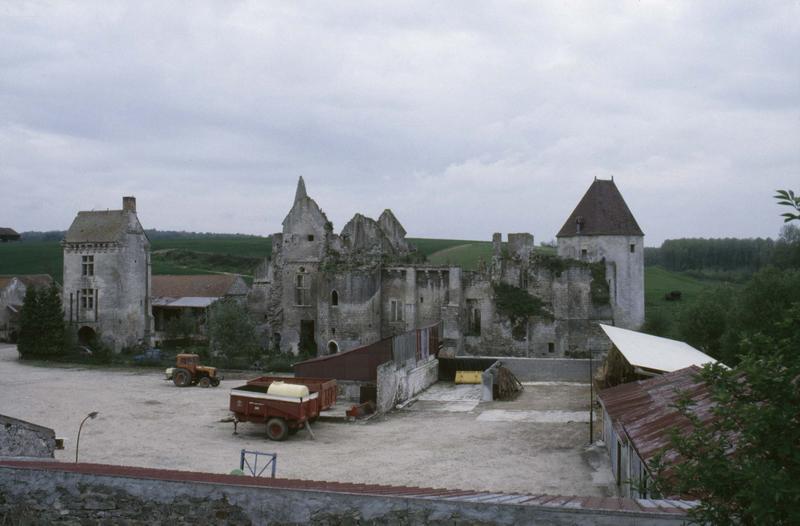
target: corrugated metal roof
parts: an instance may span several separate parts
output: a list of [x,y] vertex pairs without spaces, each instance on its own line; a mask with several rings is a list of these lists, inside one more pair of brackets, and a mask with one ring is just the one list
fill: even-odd
[[[559,231],[556,237],[569,237],[579,235],[616,235],[639,236],[644,235],[613,180],[603,180],[595,179],[575,209]],[[578,233],[577,225],[580,220],[581,227]]]
[[176,299],[168,304],[167,306],[172,307],[205,308],[209,306],[220,298],[208,297],[184,297]]
[[694,365],[701,366],[707,363],[716,363],[714,359],[684,342],[656,336],[608,325],[599,324],[615,346],[632,366],[644,368],[655,371],[671,372]]
[[[695,404],[691,410],[703,422],[710,422],[712,405],[710,386],[697,376],[701,368],[694,366],[652,378],[620,385],[600,391],[598,397],[619,435],[628,437],[642,460],[647,463],[658,452],[668,445],[670,433],[673,428],[685,430],[691,426],[690,421],[678,412],[674,405],[684,392]],[[675,461],[680,460],[672,454],[666,460]]]

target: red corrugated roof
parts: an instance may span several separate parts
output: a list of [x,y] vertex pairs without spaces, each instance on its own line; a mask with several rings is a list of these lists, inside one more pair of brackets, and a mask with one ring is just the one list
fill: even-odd
[[[695,404],[692,408],[692,412],[699,417],[701,422],[709,422],[712,416],[711,411],[713,405],[710,388],[698,375],[700,368],[693,366],[652,378],[620,385],[600,391],[598,397],[618,433],[623,436],[627,436],[643,461],[648,462],[657,453],[669,444],[670,431],[674,428],[686,430],[691,426],[689,419],[678,412],[674,405],[685,392]],[[671,461],[680,461],[674,454],[666,459]]]

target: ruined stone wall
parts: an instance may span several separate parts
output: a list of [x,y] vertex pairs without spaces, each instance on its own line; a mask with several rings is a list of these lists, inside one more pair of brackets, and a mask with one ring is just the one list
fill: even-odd
[[[492,262],[492,267],[485,272],[466,272],[464,280],[464,300],[461,310],[462,321],[460,325],[464,335],[464,350],[466,354],[481,355],[531,357],[535,356],[548,357],[580,356],[589,349],[604,350],[608,348],[607,338],[600,334],[596,325],[598,321],[607,322],[611,315],[608,302],[596,302],[592,296],[593,273],[589,266],[578,261],[543,259],[532,256],[528,249],[532,240],[522,234],[515,234],[514,252],[507,251]],[[518,320],[515,325],[507,314],[497,309],[493,286],[498,282],[523,289],[543,302],[544,313],[528,318],[527,322]],[[480,310],[481,325],[479,336],[470,328],[470,311],[475,308]]]
[[[317,301],[318,309],[317,316],[320,345],[319,354],[329,354],[332,341],[340,352],[370,344],[380,339],[381,324],[380,320],[381,300],[380,269],[353,269],[344,271],[322,272],[320,276],[320,289]],[[334,291],[338,305],[333,302]]]
[[55,434],[52,429],[33,424],[29,422],[0,414],[0,457],[34,457],[53,458],[55,447]]

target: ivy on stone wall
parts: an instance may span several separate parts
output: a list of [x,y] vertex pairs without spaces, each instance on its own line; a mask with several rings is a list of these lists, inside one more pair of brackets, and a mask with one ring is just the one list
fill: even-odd
[[534,253],[531,257],[531,262],[535,265],[549,270],[554,275],[558,277],[571,266],[579,265],[577,266],[584,264],[581,261],[564,258],[554,255],[548,254]]
[[609,285],[606,279],[606,272],[605,261],[602,261],[589,264],[592,277],[590,288],[590,293],[593,304],[602,305],[608,303],[610,300],[610,292]]
[[505,283],[493,284],[496,308],[499,313],[506,316],[515,324],[519,320],[523,320],[529,317],[543,314],[542,303],[541,299],[532,295],[525,290]]

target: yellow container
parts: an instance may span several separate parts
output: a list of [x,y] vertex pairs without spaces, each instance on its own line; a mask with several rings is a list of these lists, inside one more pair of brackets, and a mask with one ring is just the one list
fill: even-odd
[[309,391],[308,386],[296,384],[291,384],[279,381],[275,381],[270,384],[268,388],[267,395],[273,395],[300,398],[305,398],[309,396]]
[[482,371],[456,371],[455,382],[457,384],[478,384],[482,383]]

